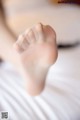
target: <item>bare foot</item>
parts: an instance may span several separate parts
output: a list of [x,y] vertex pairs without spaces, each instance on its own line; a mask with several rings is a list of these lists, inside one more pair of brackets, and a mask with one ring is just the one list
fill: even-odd
[[56,39],[56,35],[53,29],[48,25],[45,26],[40,23],[38,23],[38,24],[29,29],[21,35],[19,36],[18,40],[15,44],[14,46],[17,51],[19,52],[21,61],[23,68],[23,72],[24,70],[23,74],[25,75],[23,75],[26,80],[26,84],[27,90],[28,91],[30,95],[38,95],[43,89],[45,85],[46,76],[50,66],[55,63],[55,62],[57,58],[57,52],[58,54],[57,50]]

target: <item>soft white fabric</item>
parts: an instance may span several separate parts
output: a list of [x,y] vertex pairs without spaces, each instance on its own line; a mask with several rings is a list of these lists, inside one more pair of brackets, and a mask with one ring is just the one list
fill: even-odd
[[80,44],[80,7],[73,5],[74,6],[70,5],[66,5],[50,6],[50,5],[48,6],[43,8],[35,12],[32,13],[34,14],[38,14],[36,15],[40,18],[39,16],[41,16],[41,20],[44,24],[48,24],[51,25],[56,32],[57,36],[57,43],[60,44],[73,44],[77,42],[79,42]]
[[36,97],[33,97],[29,96],[24,88],[24,80],[22,80],[20,76],[15,72],[11,66],[8,67],[8,64],[3,64],[0,68],[0,111],[7,111],[9,114],[9,120],[80,120],[80,47],[76,47],[78,48],[75,48],[59,50],[59,56],[57,61],[55,65],[52,66],[47,77],[47,81],[45,89],[41,95]]

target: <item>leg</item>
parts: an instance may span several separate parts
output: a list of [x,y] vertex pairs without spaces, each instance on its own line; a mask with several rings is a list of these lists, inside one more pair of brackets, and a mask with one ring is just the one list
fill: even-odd
[[18,66],[20,62],[19,61],[18,54],[14,51],[12,45],[13,47],[14,42],[16,42],[16,38],[9,29],[6,25],[2,16],[0,12],[0,56],[2,59],[12,63],[16,66],[17,64]]
[[55,63],[55,62],[57,58],[57,53],[56,36],[54,31],[49,25],[45,26],[41,24],[38,24],[36,25],[21,35],[20,35],[18,40],[14,45],[15,48],[18,52],[20,56],[21,62],[22,60],[22,65],[24,69],[23,68],[24,72],[23,75],[26,80],[27,91],[32,95],[36,95],[40,93],[41,93],[41,92],[44,88],[46,77],[48,71],[50,66]]

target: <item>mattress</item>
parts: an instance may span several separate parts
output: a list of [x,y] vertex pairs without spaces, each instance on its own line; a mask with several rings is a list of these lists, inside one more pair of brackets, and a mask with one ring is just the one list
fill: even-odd
[[8,63],[4,63],[0,65],[0,113],[4,112],[8,112],[8,119],[11,120],[80,120],[80,46],[77,46],[79,47],[59,49],[59,54],[57,62],[52,66],[51,67],[47,76],[46,85],[44,90],[39,96],[33,97],[28,94],[24,87],[24,81],[18,73],[14,70],[13,66]]

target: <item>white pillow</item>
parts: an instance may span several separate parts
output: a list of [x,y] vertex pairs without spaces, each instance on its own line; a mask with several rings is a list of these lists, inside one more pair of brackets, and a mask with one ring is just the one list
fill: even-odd
[[[80,8],[78,8],[75,6],[71,8],[67,6],[66,10],[67,9],[68,9],[67,14],[70,10],[70,13],[66,16],[65,12],[64,15],[63,13],[64,17],[68,20],[67,21],[63,21],[63,25],[66,26],[62,28],[64,29],[61,29],[61,32],[59,31],[60,32],[56,31],[57,33],[57,41],[59,45],[59,43],[64,44],[73,44],[79,42],[80,44]],[[64,25],[65,23],[66,25],[67,26]]]
[[[49,24],[54,28],[57,34],[57,43],[60,44],[73,44],[79,41],[80,43],[80,7],[73,5],[74,6],[68,5],[60,5],[56,6],[52,6],[51,8],[51,5],[48,9],[48,7],[44,10],[43,9],[42,12],[44,15],[44,18],[42,18],[43,22]],[[44,12],[45,10],[45,15]],[[45,22],[44,21],[45,19]]]

